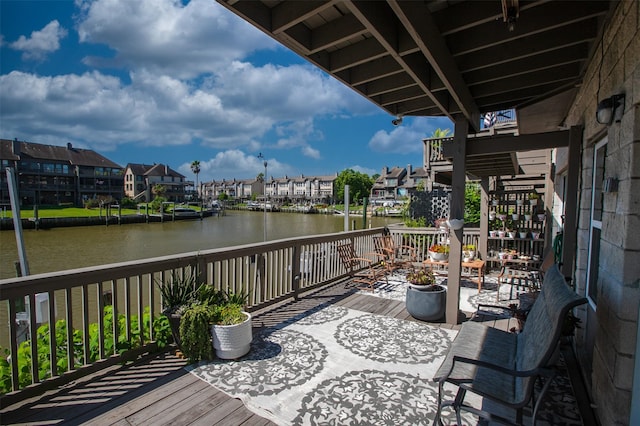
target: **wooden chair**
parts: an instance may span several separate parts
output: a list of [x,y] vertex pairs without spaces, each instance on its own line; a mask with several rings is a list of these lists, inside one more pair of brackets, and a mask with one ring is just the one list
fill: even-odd
[[392,271],[399,268],[412,268],[412,263],[417,262],[417,252],[415,248],[407,245],[396,245],[391,235],[374,236],[373,238],[375,250],[383,260],[388,271]]
[[[387,276],[387,271],[380,261],[365,257],[357,257],[353,246],[350,242],[336,247],[341,260],[351,278],[353,283],[357,285],[359,289],[373,291],[377,282],[383,279],[388,283]],[[374,258],[379,256],[375,253],[368,254]]]

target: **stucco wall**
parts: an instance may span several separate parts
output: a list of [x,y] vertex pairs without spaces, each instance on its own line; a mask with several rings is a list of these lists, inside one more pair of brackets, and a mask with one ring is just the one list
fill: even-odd
[[[605,178],[611,177],[619,179],[618,191],[604,194],[599,272],[599,291],[596,311],[597,325],[593,351],[592,373],[590,379],[596,411],[603,425],[617,425],[630,424],[631,403],[639,404],[640,395],[632,394],[638,331],[638,312],[640,304],[640,12],[640,2],[626,0],[620,2],[607,24],[574,105],[568,116],[567,125],[582,125],[584,130],[582,147],[576,256],[574,278],[578,291],[584,294],[588,258],[589,222],[593,152],[594,144],[607,136],[608,142],[605,163]],[[619,92],[626,95],[622,121],[609,127],[597,123],[595,119],[597,102]],[[579,356],[589,350],[589,343],[582,327],[576,335],[576,348]],[[578,314],[586,321],[587,308],[582,308]],[[562,169],[564,164],[558,164],[558,169]]]

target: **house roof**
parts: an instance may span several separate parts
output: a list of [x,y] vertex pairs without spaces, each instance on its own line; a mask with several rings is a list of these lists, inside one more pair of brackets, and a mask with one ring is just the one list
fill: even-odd
[[221,4],[392,115],[466,117],[471,129],[479,130],[481,114],[515,108],[518,114],[520,133],[537,133],[556,129],[562,122],[579,86],[610,7],[610,1],[558,1],[524,0],[482,1],[470,0],[428,1],[324,1],[268,0],[252,1],[216,0]]
[[156,164],[150,165],[142,164],[130,163],[126,165],[134,175],[151,176],[168,176],[181,178],[185,178],[185,176],[176,171],[172,169],[168,166],[163,164]]
[[71,143],[66,146],[47,145],[43,144],[12,140],[0,139],[0,158],[15,161],[27,159],[40,160],[48,160],[76,166],[121,168],[123,167],[92,150],[73,147]]

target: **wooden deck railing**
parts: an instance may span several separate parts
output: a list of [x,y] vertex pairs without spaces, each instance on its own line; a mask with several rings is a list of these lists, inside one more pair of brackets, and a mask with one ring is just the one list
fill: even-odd
[[[296,238],[218,249],[213,249],[134,261],[0,280],[0,321],[9,326],[0,328],[0,347],[5,348],[0,361],[0,379],[11,389],[0,397],[0,404],[7,405],[63,384],[84,375],[157,349],[161,314],[161,297],[156,283],[170,277],[175,272],[182,273],[189,267],[199,271],[201,281],[223,291],[244,292],[249,295],[248,311],[256,310],[296,296],[301,292],[332,282],[348,275],[336,252],[336,246],[351,240],[358,255],[374,251],[373,236],[383,232],[383,228]],[[426,258],[429,245],[447,238],[440,231],[432,228],[391,227],[390,232],[397,243],[407,244],[417,248],[419,260]],[[26,328],[27,340],[19,345],[20,317],[18,312],[27,299],[28,317],[37,321],[22,321],[22,327]],[[465,230],[465,244],[478,244],[478,230]]]

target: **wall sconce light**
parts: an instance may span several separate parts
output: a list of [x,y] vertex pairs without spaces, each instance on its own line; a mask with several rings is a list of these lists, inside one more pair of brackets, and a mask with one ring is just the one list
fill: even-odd
[[605,179],[604,178],[602,191],[605,193],[614,193],[618,191],[618,185],[619,181],[617,178],[611,177]]
[[618,122],[621,120],[624,109],[624,104],[625,94],[618,94],[600,101],[597,106],[596,119],[598,123],[608,125],[612,124],[614,120]]

